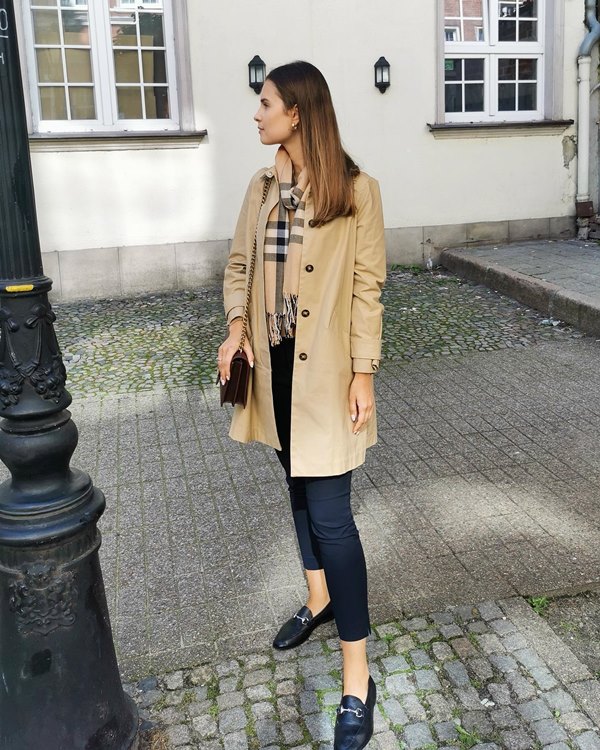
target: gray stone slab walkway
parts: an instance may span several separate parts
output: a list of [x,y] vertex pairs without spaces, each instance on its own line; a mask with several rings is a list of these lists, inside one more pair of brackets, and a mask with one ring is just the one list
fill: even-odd
[[600,245],[597,241],[559,240],[545,240],[463,249],[446,249],[441,256],[441,263],[448,269],[476,282],[485,284],[555,318],[577,326],[587,332],[600,335]]
[[[386,286],[385,359],[377,380],[380,440],[354,478],[354,506],[368,562],[373,636],[369,646],[381,700],[373,748],[554,748],[598,748],[598,683],[525,604],[521,596],[578,590],[600,584],[600,455],[597,448],[600,425],[600,344],[568,327],[542,325],[543,316],[485,288],[438,273],[415,276],[397,270]],[[220,293],[214,289],[125,300],[57,305],[59,338],[66,354],[74,400],[72,411],[82,437],[73,464],[89,471],[107,496],[101,557],[118,654],[125,679],[145,712],[146,748],[327,750],[331,746],[332,712],[341,690],[335,626],[330,624],[298,651],[275,655],[269,647],[275,630],[304,600],[305,590],[281,469],[272,451],[260,445],[240,446],[227,439],[228,411],[220,408],[213,380],[215,345],[223,334]]]

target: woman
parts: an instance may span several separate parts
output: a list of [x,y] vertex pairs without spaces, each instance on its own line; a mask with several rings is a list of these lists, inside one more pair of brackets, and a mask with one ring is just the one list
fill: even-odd
[[362,750],[372,735],[376,690],[367,665],[366,638],[370,632],[365,558],[350,506],[351,471],[364,462],[366,448],[376,442],[373,373],[379,368],[382,312],[380,294],[385,275],[384,230],[378,183],[360,171],[343,150],[328,85],[320,72],[308,62],[295,62],[272,70],[265,82],[255,119],[263,145],[279,145],[274,169],[261,169],[251,180],[237,225],[224,282],[224,300],[230,334],[219,349],[218,362],[221,381],[228,379],[231,359],[240,344],[249,254],[256,234],[257,256],[249,308],[247,355],[254,370],[246,408],[235,406],[230,436],[241,442],[257,440],[274,447],[285,472],[308,588],[308,602],[282,626],[273,643],[275,648],[291,648],[302,643],[319,624],[335,618],[343,655],[343,693],[336,720],[334,750]]

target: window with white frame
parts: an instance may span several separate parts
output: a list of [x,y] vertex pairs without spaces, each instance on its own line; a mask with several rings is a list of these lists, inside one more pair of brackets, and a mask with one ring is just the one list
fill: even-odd
[[178,118],[173,23],[170,0],[26,0],[24,6],[34,131],[43,132],[153,131],[178,129]]
[[543,120],[544,112],[543,92],[544,62],[544,0],[443,0],[445,37],[444,60],[444,109],[446,122],[478,122]]

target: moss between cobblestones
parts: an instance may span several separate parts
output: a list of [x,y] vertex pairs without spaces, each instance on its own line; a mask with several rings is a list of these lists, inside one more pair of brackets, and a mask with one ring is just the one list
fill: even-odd
[[[190,291],[134,297],[129,299],[91,300],[54,305],[57,315],[56,329],[69,375],[68,386],[73,394],[127,393],[162,388],[169,390],[188,387],[214,389],[216,353],[225,333],[220,285]],[[418,359],[528,346],[542,340],[564,337],[566,329],[539,326],[542,316],[487,289],[463,282],[448,274],[424,273],[417,275],[399,270],[390,272],[382,297],[385,306],[383,359],[410,361]]]

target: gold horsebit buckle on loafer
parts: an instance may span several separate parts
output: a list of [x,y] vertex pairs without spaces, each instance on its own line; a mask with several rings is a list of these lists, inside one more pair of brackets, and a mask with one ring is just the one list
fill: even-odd
[[350,712],[355,714],[358,719],[363,718],[364,714],[363,709],[359,708],[354,709],[350,708],[346,708],[338,705],[337,713],[341,715],[345,712]]

